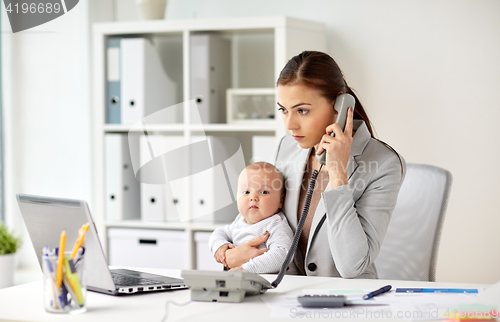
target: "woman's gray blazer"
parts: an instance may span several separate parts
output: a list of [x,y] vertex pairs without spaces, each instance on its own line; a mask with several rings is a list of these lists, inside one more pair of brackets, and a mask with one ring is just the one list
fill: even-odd
[[[347,166],[348,184],[331,190],[327,186],[316,209],[312,223],[304,262],[306,275],[314,276],[329,276],[349,278],[377,278],[377,272],[374,263],[387,229],[405,173],[405,161],[388,148],[382,143],[372,138],[363,120],[354,120],[353,128],[356,132],[353,138],[350,158]],[[275,164],[282,173],[286,182],[286,192],[283,210],[293,230],[297,228],[297,212],[302,212],[298,207],[301,185],[310,150],[301,148],[291,136],[286,136],[281,139],[275,157]],[[292,264],[289,271],[296,270]]]

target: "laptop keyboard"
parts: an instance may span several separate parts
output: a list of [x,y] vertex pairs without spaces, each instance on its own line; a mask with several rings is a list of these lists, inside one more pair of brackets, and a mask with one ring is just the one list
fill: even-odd
[[161,284],[163,283],[157,281],[143,278],[138,278],[125,275],[117,273],[111,272],[112,278],[116,286],[117,285],[125,286],[142,285],[150,285]]

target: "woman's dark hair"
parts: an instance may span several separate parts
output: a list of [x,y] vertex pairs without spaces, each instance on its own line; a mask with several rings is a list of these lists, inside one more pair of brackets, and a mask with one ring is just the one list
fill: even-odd
[[316,51],[305,51],[291,58],[282,70],[277,81],[277,85],[291,85],[300,84],[319,91],[323,97],[330,102],[334,102],[337,96],[342,93],[347,93],[351,95],[355,98],[356,103],[354,111],[354,119],[358,119],[364,121],[372,137],[382,143],[396,154],[400,161],[402,173],[403,171],[402,163],[398,153],[390,146],[386,143],[374,137],[371,123],[360,101],[352,89],[348,86],[338,65],[331,56],[325,53]]

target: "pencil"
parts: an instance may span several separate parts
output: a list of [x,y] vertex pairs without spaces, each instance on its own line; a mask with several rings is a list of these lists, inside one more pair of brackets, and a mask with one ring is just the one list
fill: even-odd
[[84,241],[86,233],[87,232],[89,228],[89,224],[88,223],[84,225],[83,225],[79,231],[79,235],[76,241],[71,254],[71,258],[74,259],[78,250],[82,245]]
[[62,285],[63,273],[64,256],[66,240],[66,232],[64,229],[61,234],[60,241],[58,258],[56,276],[56,284],[57,288],[61,288]]

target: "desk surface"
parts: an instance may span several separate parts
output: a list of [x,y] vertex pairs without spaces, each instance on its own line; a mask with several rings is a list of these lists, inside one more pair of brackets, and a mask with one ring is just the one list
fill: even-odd
[[[190,290],[185,290],[140,294],[121,296],[111,296],[93,292],[87,292],[87,312],[79,315],[63,315],[46,313],[43,306],[43,285],[42,280],[0,290],[0,321],[90,321],[94,322],[105,321],[161,321],[165,313],[165,305],[168,299],[180,303],[188,302],[190,298]],[[241,303],[216,303],[194,302],[182,307],[169,304],[169,316],[168,321],[253,321],[278,321],[270,317],[272,309],[260,299],[263,297],[272,297],[278,295],[302,295],[302,289],[376,289],[390,283],[394,288],[401,287],[471,288],[489,287],[489,285],[403,281],[371,280],[357,280],[337,278],[321,277],[286,276],[279,287],[259,296],[248,297]],[[147,269],[140,270],[175,277],[180,277],[180,270]],[[270,281],[274,280],[275,275],[263,275]],[[405,321],[395,318],[390,321]]]

